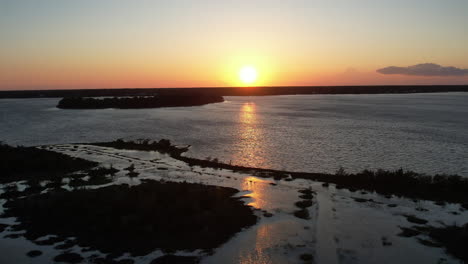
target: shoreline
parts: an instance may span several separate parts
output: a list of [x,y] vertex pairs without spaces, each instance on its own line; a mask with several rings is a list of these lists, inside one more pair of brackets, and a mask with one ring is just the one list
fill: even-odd
[[381,86],[292,86],[270,87],[222,87],[178,88],[130,88],[108,89],[84,89],[54,90],[8,90],[0,91],[0,99],[15,98],[53,98],[76,97],[111,97],[140,96],[169,95],[181,95],[189,93],[200,93],[208,95],[225,96],[258,96],[281,95],[328,94],[403,94],[426,93],[466,92],[468,92],[468,85],[403,85],[387,86],[383,85]]
[[[4,184],[3,189],[9,202],[2,204],[3,209],[19,217],[16,223],[1,219],[4,224],[3,250],[13,243],[31,237],[32,246],[24,246],[21,257],[40,259],[34,254],[43,254],[43,258],[74,261],[85,259],[92,261],[125,261],[146,264],[174,257],[186,256],[203,263],[220,263],[226,259],[239,260],[246,255],[253,258],[264,256],[278,260],[282,263],[303,263],[299,260],[319,260],[345,257],[342,250],[351,243],[358,259],[366,262],[369,250],[385,250],[386,254],[403,251],[411,257],[425,263],[438,257],[452,260],[452,256],[464,259],[459,253],[464,244],[463,230],[468,211],[458,204],[419,200],[367,191],[303,178],[294,178],[290,175],[276,175],[261,169],[250,168],[237,171],[215,167],[212,163],[208,168],[178,160],[189,147],[178,147],[171,144],[169,140],[140,144],[118,141],[117,148],[84,144],[44,145],[41,149],[97,163],[103,168],[63,175],[63,180],[37,182],[32,180]],[[256,224],[242,230],[214,250],[192,250],[201,246],[197,239],[189,251],[153,250],[151,244],[133,245],[134,254],[128,253],[121,255],[118,246],[115,251],[105,240],[114,241],[110,237],[94,238],[86,235],[90,228],[98,228],[96,232],[104,233],[115,224],[135,228],[144,234],[151,231],[165,230],[166,220],[181,214],[185,219],[186,209],[195,211],[195,219],[212,215],[219,207],[222,216],[225,200],[217,196],[224,192],[237,195],[224,195],[250,215],[247,205],[259,220]],[[160,223],[151,228],[147,224],[133,225],[134,221],[145,221],[148,208],[159,208],[169,211],[158,215]],[[210,199],[214,210],[204,210],[205,202],[189,193],[196,190],[199,195],[210,195],[209,189],[213,190],[214,199]],[[51,223],[68,223],[62,229],[57,225],[47,226],[48,222],[43,222],[51,216],[56,218]],[[122,245],[131,240],[119,238],[118,232],[110,232],[111,236]],[[393,255],[401,263],[410,263],[408,258],[399,255]],[[363,241],[372,242],[372,248],[359,247]],[[92,212],[110,212],[108,216],[97,216]],[[285,250],[271,252],[269,244]],[[354,178],[342,171],[336,177]],[[181,186],[179,190],[163,187],[168,185]],[[227,217],[227,221],[239,221],[239,217]],[[91,224],[81,226],[82,218]],[[373,228],[360,224],[362,221],[371,224]],[[460,241],[459,247],[453,246],[453,241]],[[160,240],[170,242],[173,234],[168,233],[169,240]],[[335,248],[337,252],[325,250],[329,247]],[[54,212],[54,207],[63,209]],[[27,221],[31,217],[39,220]],[[125,210],[111,210],[120,207]],[[186,198],[177,199],[181,195]]]
[[263,178],[272,178],[276,180],[286,180],[303,179],[322,182],[326,185],[331,184],[335,184],[337,188],[345,188],[353,191],[362,190],[374,192],[384,195],[390,196],[392,195],[415,199],[429,200],[442,203],[449,202],[457,203],[461,204],[464,208],[468,209],[468,178],[464,178],[458,175],[437,175],[431,176],[410,171],[405,171],[401,169],[393,171],[378,170],[376,171],[365,170],[358,173],[348,173],[343,170],[339,170],[335,174],[325,173],[294,172],[269,169],[247,167],[222,163],[216,159],[210,160],[205,160],[183,156],[184,153],[188,151],[189,147],[179,147],[172,145],[169,140],[163,139],[158,142],[154,142],[150,143],[149,140],[138,143],[131,141],[118,140],[111,142],[106,142],[86,144],[81,145],[91,145],[107,147],[118,149],[154,151],[168,154],[172,158],[185,162],[190,166],[198,166],[202,168],[209,168],[230,170],[234,172],[246,173]]
[[[171,256],[177,261],[181,257],[173,253],[187,252],[192,263],[198,263],[200,259],[228,241],[236,234],[257,224],[259,213],[245,202],[238,189],[194,182],[165,180],[154,173],[155,178],[139,178],[144,172],[132,163],[128,168],[116,162],[108,164],[98,161],[91,161],[48,149],[33,147],[12,147],[1,144],[0,153],[2,157],[11,156],[8,164],[0,163],[0,169],[6,173],[0,182],[0,242],[7,240],[24,240],[33,245],[25,255],[32,260],[45,254],[51,250],[55,252],[54,262],[79,263],[119,263],[115,259],[124,258],[127,263],[134,263],[133,258],[152,257],[155,264]],[[72,168],[64,172],[56,163],[78,164]],[[37,163],[31,159],[25,159],[43,157],[40,162],[41,174],[33,170]],[[128,179],[124,184],[118,179]],[[71,149],[76,153],[78,145]],[[153,163],[153,168],[158,168],[157,163]],[[23,161],[22,166],[17,163]]]

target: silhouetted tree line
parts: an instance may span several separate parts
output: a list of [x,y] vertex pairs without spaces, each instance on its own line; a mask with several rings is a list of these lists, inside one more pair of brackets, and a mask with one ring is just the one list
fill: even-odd
[[63,154],[33,147],[23,147],[21,146],[15,147],[0,143],[0,183],[13,182],[11,181],[26,180],[31,178],[42,179],[49,179],[55,176],[62,176],[65,174],[75,171],[89,169],[98,165],[97,163],[78,158],[74,158]]
[[114,96],[118,97],[131,96],[177,95],[191,93],[202,93],[207,95],[228,96],[243,96],[266,95],[281,95],[304,94],[369,94],[392,93],[416,93],[439,92],[468,92],[468,85],[449,85],[419,86],[415,85],[413,86],[315,86],[253,87],[246,88],[242,87],[223,87],[201,88],[139,88],[117,89],[104,89],[50,90],[12,91],[0,91],[0,98],[52,98],[75,97],[105,97]]
[[468,209],[468,179],[457,175],[450,175],[440,174],[433,176],[418,173],[411,171],[405,171],[401,169],[393,171],[379,169],[375,171],[366,170],[356,173],[331,174],[321,173],[292,172],[240,166],[189,157],[178,155],[173,155],[173,157],[187,163],[191,166],[195,166],[228,169],[235,171],[249,173],[261,177],[272,177],[278,180],[287,178],[289,175],[293,178],[301,178],[336,184],[338,188],[346,188],[352,190],[360,189],[379,193],[385,195],[395,195],[409,198],[461,203]]
[[317,94],[376,94],[421,93],[444,92],[468,92],[468,85],[463,86],[311,86],[275,87],[261,87],[239,88],[229,88],[217,89],[212,91],[213,94],[219,94],[225,96],[258,96],[281,95]]
[[168,95],[149,96],[147,97],[143,96],[129,97],[98,98],[88,98],[82,97],[64,98],[60,100],[57,106],[58,108],[67,109],[103,109],[107,108],[130,109],[150,108],[171,107],[198,106],[213,103],[224,102],[223,96],[187,93],[188,94]]
[[338,188],[343,187],[357,189],[363,189],[376,192],[385,195],[393,195],[402,196],[410,198],[459,203],[468,208],[468,179],[458,175],[437,174],[433,176],[400,169],[391,171],[379,169],[375,171],[370,170],[366,170],[356,173],[340,173],[329,176],[328,182],[336,183]]

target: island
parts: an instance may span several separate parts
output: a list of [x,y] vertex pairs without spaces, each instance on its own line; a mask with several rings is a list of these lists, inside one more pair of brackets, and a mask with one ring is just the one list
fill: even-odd
[[64,98],[59,101],[57,108],[64,109],[104,109],[108,108],[125,109],[161,108],[162,107],[182,107],[199,106],[214,103],[224,102],[224,97],[217,95],[213,95],[190,93],[185,94],[169,95],[144,96],[122,97],[101,98],[79,97],[74,97]]

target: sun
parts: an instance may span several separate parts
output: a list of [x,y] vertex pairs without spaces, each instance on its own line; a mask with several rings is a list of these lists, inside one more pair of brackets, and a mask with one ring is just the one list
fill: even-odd
[[239,77],[241,81],[245,84],[253,84],[257,79],[258,75],[257,71],[254,67],[250,66],[245,66],[241,68],[239,72]]

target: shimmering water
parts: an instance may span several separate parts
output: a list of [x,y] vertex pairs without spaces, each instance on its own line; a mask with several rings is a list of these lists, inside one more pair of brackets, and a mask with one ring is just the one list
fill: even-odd
[[168,138],[179,144],[189,144],[193,146],[188,154],[199,158],[212,157],[233,164],[298,171],[333,172],[341,166],[350,172],[367,168],[397,169],[401,167],[427,173],[455,173],[468,176],[468,93],[447,93],[440,94],[357,95],[309,95],[254,97],[227,97],[227,102],[197,107],[131,110],[61,110],[54,108],[59,99],[16,99],[0,100],[0,140],[11,144],[34,145],[45,144],[107,141],[119,138],[130,139],[146,138],[155,139]]

